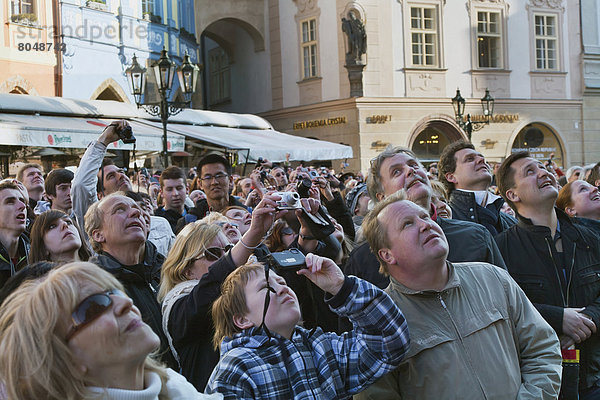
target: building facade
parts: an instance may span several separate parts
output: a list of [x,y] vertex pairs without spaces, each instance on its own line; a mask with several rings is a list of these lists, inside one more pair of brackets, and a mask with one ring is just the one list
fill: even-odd
[[[63,97],[87,99],[111,100],[133,102],[126,79],[125,70],[132,62],[132,55],[136,55],[139,63],[146,67],[159,58],[162,48],[166,48],[172,61],[180,65],[186,51],[190,56],[190,62],[198,63],[198,57],[193,9],[193,0],[62,0],[60,11],[62,46]],[[154,88],[156,81],[148,68],[148,101],[155,101],[158,95]],[[171,98],[178,97],[178,83],[175,78]]]
[[[274,0],[221,1],[217,7],[207,0],[196,1],[196,26],[204,44],[203,56],[206,60],[207,82],[210,109],[259,113],[281,131],[351,145],[355,156],[348,161],[352,170],[367,170],[371,158],[389,144],[410,147],[424,160],[436,160],[446,143],[467,136],[456,120],[450,99],[460,90],[473,121],[485,121],[480,100],[487,88],[496,101],[491,123],[472,133],[472,142],[489,160],[500,161],[517,149],[528,149],[539,159],[547,159],[554,153],[554,160],[563,167],[595,161],[594,145],[600,126],[592,124],[593,105],[598,100],[584,81],[580,12],[579,0],[294,0],[282,2]],[[585,60],[597,60],[598,54],[586,49]],[[598,22],[594,20],[595,39],[598,44]],[[595,12],[598,16],[596,0],[589,0]],[[363,95],[350,96],[358,87]],[[357,69],[362,69],[362,77],[356,78]]]
[[59,95],[60,90],[60,82],[58,78],[58,59],[54,35],[55,13],[52,0],[3,0],[0,5],[0,20],[2,24],[0,39],[0,93],[14,93],[49,96]]

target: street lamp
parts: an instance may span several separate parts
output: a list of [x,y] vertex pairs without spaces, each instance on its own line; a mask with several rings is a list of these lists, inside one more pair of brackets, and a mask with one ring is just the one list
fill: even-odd
[[493,112],[495,100],[490,94],[488,89],[486,88],[484,97],[480,99],[483,111],[484,121],[482,122],[472,122],[469,114],[466,115],[466,120],[464,117],[466,103],[465,99],[461,96],[459,88],[457,89],[456,96],[451,99],[454,110],[456,121],[459,125],[467,134],[468,140],[471,141],[472,133],[473,131],[477,131],[483,128],[484,126],[489,124],[493,115]]
[[[180,113],[183,109],[191,106],[191,99],[196,87],[198,75],[200,69],[195,65],[190,63],[189,56],[186,51],[181,67],[177,68],[174,62],[171,61],[164,46],[160,58],[151,67],[155,75],[161,102],[151,103],[142,103],[142,96],[145,90],[146,73],[146,69],[141,67],[137,61],[135,53],[132,60],[132,64],[125,72],[127,76],[131,92],[135,99],[137,106],[143,108],[150,114],[154,116],[160,116],[163,128],[163,158],[164,168],[168,167],[167,128],[167,122],[169,117]],[[174,102],[168,101],[168,95],[172,87],[174,77],[176,72],[184,95],[185,101],[181,102]]]

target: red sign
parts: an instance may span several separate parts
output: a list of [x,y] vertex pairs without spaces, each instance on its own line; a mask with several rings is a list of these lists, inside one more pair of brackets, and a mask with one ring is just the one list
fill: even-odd
[[48,135],[47,138],[49,144],[52,145],[54,144],[54,140],[52,136],[53,135]]

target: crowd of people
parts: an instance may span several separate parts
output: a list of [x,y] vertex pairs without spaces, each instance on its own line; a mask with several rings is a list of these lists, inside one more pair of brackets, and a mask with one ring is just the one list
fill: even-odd
[[295,399],[428,399],[439,398],[600,399],[600,216],[600,164],[563,171],[551,160],[543,162],[522,151],[491,167],[471,143],[458,140],[445,147],[438,162],[425,166],[410,149],[389,146],[372,160],[367,174],[337,173],[328,167],[259,160],[247,176],[235,175],[227,158],[213,152],[188,171],[173,165],[153,173],[145,168],[126,171],[106,157],[107,147],[117,140],[127,121],[114,121],[90,144],[75,171],[55,169],[46,174],[38,164],[22,164],[15,178],[0,180],[0,399]]

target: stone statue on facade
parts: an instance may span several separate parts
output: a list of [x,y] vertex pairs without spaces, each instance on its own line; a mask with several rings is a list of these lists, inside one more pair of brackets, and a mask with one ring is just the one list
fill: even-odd
[[354,12],[350,11],[348,14],[348,18],[342,18],[342,30],[346,35],[348,40],[347,41],[346,64],[351,65],[362,64],[362,55],[366,53],[367,45],[367,36],[363,22],[356,16]]
[[366,65],[362,60],[362,56],[366,54],[367,46],[367,37],[364,25],[355,10],[350,10],[347,14],[348,18],[342,17],[342,31],[347,35],[346,56],[346,63],[345,67],[348,71],[348,75],[350,86],[350,97],[363,97],[363,70]]

